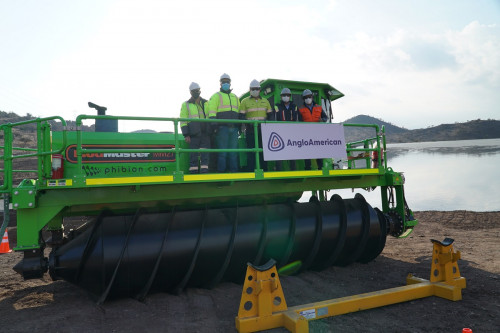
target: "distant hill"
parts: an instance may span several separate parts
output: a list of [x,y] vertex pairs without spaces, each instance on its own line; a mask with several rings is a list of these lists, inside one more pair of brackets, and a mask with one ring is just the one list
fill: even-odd
[[481,120],[473,120],[463,123],[447,124],[443,124],[436,126],[423,129],[415,129],[401,135],[396,134],[392,137],[391,142],[414,142],[437,141],[460,140],[485,139],[500,138],[500,120]]
[[[386,139],[387,143],[419,142],[481,139],[500,138],[500,120],[474,120],[463,123],[446,124],[420,129],[410,130],[367,115],[358,115],[343,122],[349,124],[377,124],[380,128],[385,127]],[[370,128],[361,128],[345,127],[346,140],[349,142],[360,140],[374,135],[374,129]]]
[[383,121],[383,120],[366,115],[359,115],[345,121],[344,123],[359,124],[376,124],[380,126],[385,126],[386,132],[390,131],[392,133],[396,134],[408,132],[409,130],[402,127],[399,127],[388,122]]
[[131,132],[134,133],[157,133],[157,131],[149,129],[140,129],[142,130],[138,130]]
[[[359,115],[344,121],[344,124],[375,124],[379,126],[379,130],[381,130],[383,125],[385,128],[386,136],[386,140],[387,140],[394,135],[401,135],[405,133],[409,132],[409,130],[392,124],[384,121],[383,120],[366,115]],[[373,128],[349,127],[345,127],[344,131],[345,131],[346,140],[349,142],[357,141],[360,140],[375,136],[375,129]]]

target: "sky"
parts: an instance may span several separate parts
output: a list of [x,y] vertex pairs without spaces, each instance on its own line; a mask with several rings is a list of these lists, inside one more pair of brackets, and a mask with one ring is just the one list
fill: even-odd
[[[80,114],[95,114],[86,104],[90,101],[108,108],[107,114],[129,116],[178,117],[182,102],[189,98],[189,84],[194,81],[200,84],[203,97],[207,99],[219,89],[219,77],[223,72],[231,75],[233,92],[239,96],[247,91],[251,80],[271,78],[328,83],[346,95],[333,103],[334,122],[340,122],[360,114],[367,114],[409,129],[413,129],[478,119],[500,119],[500,0],[379,0],[375,1],[347,0],[255,0],[251,1],[201,0],[168,1],[150,0],[15,0],[0,0],[0,110],[43,117],[58,115],[72,121]],[[120,131],[165,126],[159,123],[148,125],[129,122],[120,125]]]

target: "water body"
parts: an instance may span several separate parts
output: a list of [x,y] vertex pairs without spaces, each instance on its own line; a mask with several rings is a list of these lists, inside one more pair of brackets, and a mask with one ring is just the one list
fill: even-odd
[[[403,172],[406,180],[405,187],[405,192],[408,205],[413,211],[430,210],[440,210],[445,211],[460,210],[483,211],[500,211],[500,139],[485,139],[483,140],[470,140],[391,144],[387,145],[388,166],[399,172]],[[355,190],[364,195],[370,204],[377,207],[381,208],[380,189],[370,192]],[[350,190],[335,191],[344,198],[352,197],[354,193]]]

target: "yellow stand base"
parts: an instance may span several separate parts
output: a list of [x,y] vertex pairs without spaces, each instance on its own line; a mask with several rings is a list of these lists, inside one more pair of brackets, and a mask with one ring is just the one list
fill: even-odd
[[442,243],[433,239],[433,251],[430,280],[414,277],[410,274],[407,278],[407,286],[394,288],[303,305],[288,308],[284,296],[275,266],[276,262],[272,260],[263,266],[258,267],[248,264],[238,315],[235,319],[237,332],[253,332],[283,327],[292,332],[309,332],[308,321],[404,302],[431,296],[436,296],[455,301],[462,300],[461,290],[466,287],[466,279],[460,276],[457,261],[460,257],[460,251],[453,252],[452,239],[446,238]]

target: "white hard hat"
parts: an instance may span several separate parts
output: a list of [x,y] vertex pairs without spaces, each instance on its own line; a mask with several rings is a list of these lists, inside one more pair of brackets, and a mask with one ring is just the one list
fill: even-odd
[[252,80],[250,84],[250,88],[259,88],[261,87],[259,81],[258,81],[254,79],[255,80]]
[[303,97],[307,96],[312,95],[312,94],[311,90],[307,89],[305,89],[302,94]]
[[200,89],[200,87],[198,83],[194,82],[192,82],[189,87],[190,92],[191,91],[193,90]]
[[225,73],[221,75],[220,80],[221,82],[224,78],[225,79],[231,80],[230,76],[226,73]]
[[291,93],[290,89],[286,88],[283,88],[281,92],[281,95],[288,94],[292,95],[291,94]]

